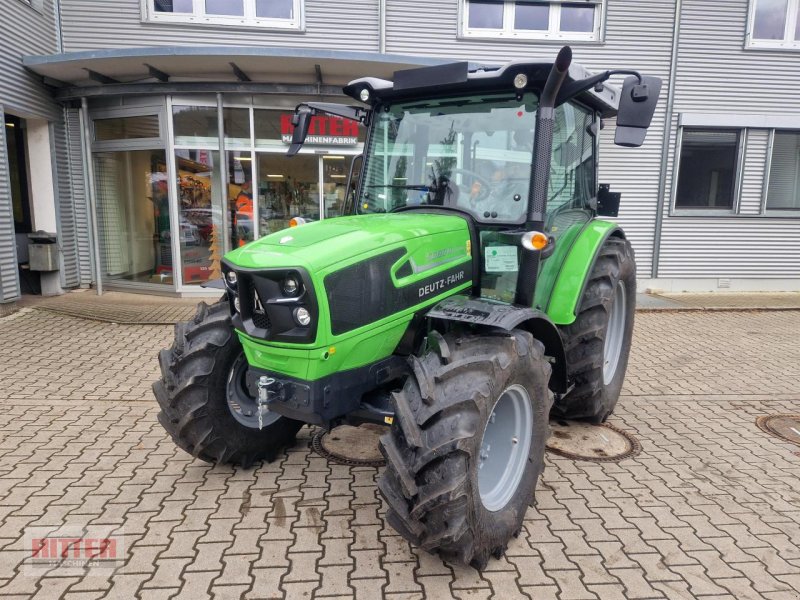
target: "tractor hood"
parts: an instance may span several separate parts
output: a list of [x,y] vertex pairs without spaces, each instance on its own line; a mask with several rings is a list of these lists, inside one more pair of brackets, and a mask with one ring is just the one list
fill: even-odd
[[322,220],[270,234],[225,255],[225,261],[240,268],[249,269],[291,267],[304,267],[315,273],[342,261],[348,261],[361,254],[368,254],[382,248],[388,249],[404,242],[428,236],[438,236],[447,232],[464,231],[464,238],[468,240],[468,227],[464,217],[415,212],[363,215]]

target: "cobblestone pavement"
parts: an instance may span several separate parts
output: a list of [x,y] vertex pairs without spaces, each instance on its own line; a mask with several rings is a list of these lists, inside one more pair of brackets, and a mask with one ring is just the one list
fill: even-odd
[[[148,385],[156,375],[155,353],[172,338],[171,327],[114,325],[25,309],[0,321],[0,598],[283,598],[339,597],[376,598],[643,598],[800,598],[800,505],[798,447],[764,434],[753,423],[760,414],[800,412],[800,312],[638,314],[628,382],[612,423],[637,435],[643,453],[619,463],[590,463],[549,456],[535,506],[528,511],[522,535],[481,574],[410,548],[383,520],[384,507],[374,487],[378,469],[334,466],[309,450],[312,429],[303,428],[295,446],[274,462],[249,470],[205,465],[175,448],[157,424]],[[62,566],[43,571],[30,566],[25,529],[66,524],[99,528],[124,538],[123,564],[115,573],[71,571]]]

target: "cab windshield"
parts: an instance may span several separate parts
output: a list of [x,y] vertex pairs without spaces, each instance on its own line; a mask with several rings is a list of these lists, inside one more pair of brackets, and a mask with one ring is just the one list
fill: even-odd
[[495,97],[477,96],[455,99],[398,104],[376,113],[374,126],[367,151],[364,177],[357,209],[361,213],[389,212],[408,206],[450,206],[471,212],[480,222],[517,223],[524,220],[529,187],[537,97],[528,93],[519,100],[512,96]]

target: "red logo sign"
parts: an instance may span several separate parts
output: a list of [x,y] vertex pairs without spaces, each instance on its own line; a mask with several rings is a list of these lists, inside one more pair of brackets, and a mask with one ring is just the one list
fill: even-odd
[[[358,123],[349,119],[333,116],[317,116],[312,117],[305,143],[313,145],[354,145],[358,144],[359,127]],[[282,142],[289,144],[295,127],[291,124],[292,114],[282,114],[280,126]]]

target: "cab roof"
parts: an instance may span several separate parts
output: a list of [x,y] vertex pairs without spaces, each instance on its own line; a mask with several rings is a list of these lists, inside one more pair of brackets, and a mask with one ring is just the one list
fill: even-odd
[[[360,102],[360,92],[366,88],[372,97],[382,102],[392,102],[439,98],[477,93],[508,92],[518,91],[514,84],[516,75],[525,74],[528,83],[519,91],[540,91],[554,63],[511,61],[499,67],[479,67],[471,69],[468,62],[458,62],[399,71],[395,71],[392,81],[373,77],[367,77],[354,80],[343,88],[344,93]],[[601,117],[614,117],[618,112],[620,90],[603,82],[600,92],[592,88],[577,95],[576,99],[601,113]],[[593,75],[580,64],[572,62],[561,90],[573,82],[585,79]]]

